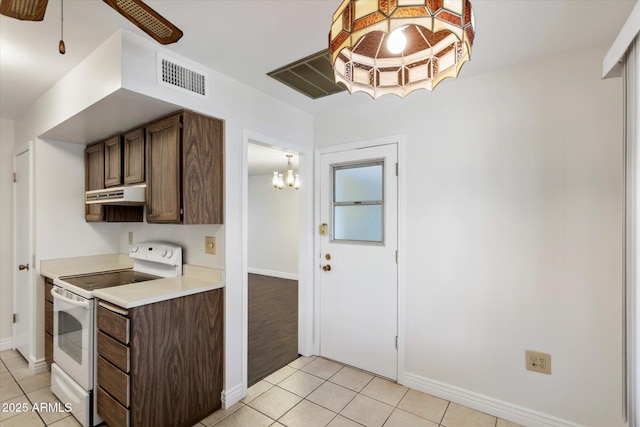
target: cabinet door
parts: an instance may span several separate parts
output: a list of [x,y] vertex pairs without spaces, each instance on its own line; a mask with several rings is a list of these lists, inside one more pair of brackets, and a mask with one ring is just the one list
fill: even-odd
[[126,133],[123,138],[124,154],[124,184],[129,185],[143,183],[145,180],[145,136],[143,128],[139,128]]
[[224,130],[222,120],[216,119],[185,111],[183,115],[183,177],[182,184],[183,220],[184,224],[223,224],[224,164]]
[[176,114],[146,126],[146,171],[147,185],[146,189],[147,223],[181,223],[181,195],[180,188],[181,166],[181,149],[180,114]]
[[[89,146],[85,150],[85,187],[86,191],[105,188],[104,183],[105,174],[104,173],[104,143],[100,142]],[[86,221],[104,221],[104,212],[103,205],[85,205],[85,217]]]
[[110,187],[122,185],[122,153],[120,136],[115,136],[104,142],[105,170],[105,187]]

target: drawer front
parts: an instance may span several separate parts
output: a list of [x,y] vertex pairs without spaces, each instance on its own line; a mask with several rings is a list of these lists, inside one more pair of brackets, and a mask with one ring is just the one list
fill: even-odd
[[128,373],[130,369],[129,364],[129,348],[118,341],[98,330],[97,338],[98,346],[98,354],[116,366],[124,372]]
[[53,335],[53,303],[48,301],[45,301],[45,331],[49,334]]
[[97,319],[98,329],[101,331],[125,344],[129,344],[129,319],[124,316],[99,305]]
[[98,358],[98,385],[116,399],[121,404],[128,408],[129,405],[129,375],[126,374],[100,356]]
[[107,423],[109,427],[129,427],[129,420],[130,418],[129,411],[121,405],[112,397],[100,387],[98,387],[97,394],[97,407],[98,413]]

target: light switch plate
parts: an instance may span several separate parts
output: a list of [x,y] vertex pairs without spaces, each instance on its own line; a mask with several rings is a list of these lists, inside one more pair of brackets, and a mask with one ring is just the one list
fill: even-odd
[[205,253],[208,254],[214,254],[216,253],[215,242],[215,237],[210,236],[206,236],[205,239]]

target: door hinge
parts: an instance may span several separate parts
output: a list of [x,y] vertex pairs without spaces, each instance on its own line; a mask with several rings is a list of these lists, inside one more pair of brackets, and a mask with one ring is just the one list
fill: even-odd
[[12,322],[15,323],[17,322],[17,314],[15,313],[13,313]]
[[18,182],[17,181],[17,173],[15,172],[14,171],[13,176],[12,178],[14,183]]
[[398,252],[396,249],[395,254],[395,261],[397,265],[398,262]]
[[396,161],[395,168],[395,173],[397,177],[399,174],[399,166],[397,162]]
[[398,348],[398,336],[396,336],[395,339],[395,347],[397,351]]

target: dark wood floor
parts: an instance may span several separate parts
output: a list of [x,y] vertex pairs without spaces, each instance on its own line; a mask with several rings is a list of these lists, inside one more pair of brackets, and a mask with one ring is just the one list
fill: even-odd
[[249,387],[294,360],[298,357],[298,281],[253,274],[249,274],[248,283],[248,383]]

